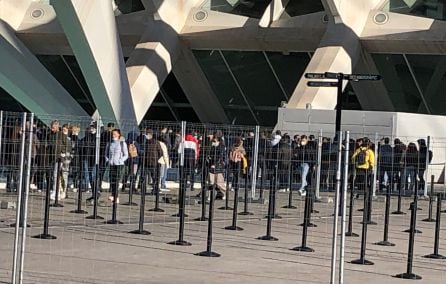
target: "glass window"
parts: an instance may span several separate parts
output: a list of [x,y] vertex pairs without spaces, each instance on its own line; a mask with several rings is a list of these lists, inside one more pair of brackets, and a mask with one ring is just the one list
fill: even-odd
[[114,0],[117,10],[115,11],[115,15],[124,14],[128,14],[133,12],[145,10],[144,6],[141,1],[142,0]]
[[211,10],[221,12],[256,18],[260,19],[269,4],[273,0],[206,0],[202,7],[202,8]]
[[384,7],[384,10],[392,12],[411,15],[424,17],[441,20],[446,20],[446,0],[389,0]]
[[291,0],[286,7],[282,17],[293,17],[314,13],[324,11],[324,8],[322,3],[321,0]]

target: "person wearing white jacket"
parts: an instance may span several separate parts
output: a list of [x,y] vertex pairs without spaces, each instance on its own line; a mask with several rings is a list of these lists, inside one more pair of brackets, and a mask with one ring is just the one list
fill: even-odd
[[161,147],[163,155],[159,158],[158,162],[160,166],[160,187],[161,191],[168,191],[166,184],[167,174],[167,170],[170,166],[170,162],[169,155],[167,147],[166,142],[164,138],[160,138],[159,143]]

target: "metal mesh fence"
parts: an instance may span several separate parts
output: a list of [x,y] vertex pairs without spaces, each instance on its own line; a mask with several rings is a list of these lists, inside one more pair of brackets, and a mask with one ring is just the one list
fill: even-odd
[[[116,125],[103,118],[56,117],[1,112],[0,193],[3,207],[0,211],[1,247],[1,280],[45,283],[72,282],[144,282],[148,276],[142,270],[155,267],[166,270],[156,275],[154,282],[171,280],[169,273],[181,267],[188,271],[198,271],[196,276],[187,277],[187,283],[202,278],[201,272],[210,272],[200,261],[189,260],[187,254],[203,251],[202,255],[214,256],[218,253],[235,259],[239,263],[222,268],[226,277],[256,277],[266,269],[271,280],[308,281],[310,273],[315,282],[326,283],[335,269],[344,271],[339,265],[339,258],[345,268],[345,281],[349,283],[365,275],[350,261],[367,259],[378,264],[367,269],[367,273],[383,274],[383,265],[389,265],[396,274],[405,268],[408,234],[400,231],[409,227],[409,214],[397,213],[386,219],[386,198],[390,197],[390,212],[406,212],[415,192],[419,197],[420,216],[430,213],[428,206],[439,193],[445,194],[446,139],[437,137],[384,137],[377,133],[349,133],[348,137],[320,131],[308,133],[260,127],[177,122],[145,121],[138,125],[125,124]],[[419,268],[426,270],[430,264],[420,261],[421,251],[427,252],[434,229],[428,223],[419,226],[425,232],[417,244],[420,249],[414,256]],[[397,245],[397,251],[372,245],[380,241],[394,241]],[[368,226],[368,239],[361,238],[364,230],[360,222],[365,220]],[[345,230],[346,237],[333,247],[334,238]],[[308,274],[294,269],[301,266],[309,268]],[[146,265],[146,253],[154,263]],[[311,267],[320,267],[316,275]],[[334,218],[336,213],[345,218]]]

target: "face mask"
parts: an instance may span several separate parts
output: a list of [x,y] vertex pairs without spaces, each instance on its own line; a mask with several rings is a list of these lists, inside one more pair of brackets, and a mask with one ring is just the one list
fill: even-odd
[[219,143],[214,141],[213,143],[212,141],[212,146],[217,147],[215,146],[219,146]]
[[152,136],[145,134],[147,135],[144,135],[146,139],[150,140],[151,138],[152,140]]
[[91,135],[92,134],[96,134],[96,130],[90,130]]
[[116,141],[120,138],[112,138],[114,142],[115,141]]

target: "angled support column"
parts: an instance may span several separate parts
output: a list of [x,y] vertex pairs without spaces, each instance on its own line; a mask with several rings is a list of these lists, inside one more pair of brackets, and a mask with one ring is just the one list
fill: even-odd
[[37,59],[24,45],[16,36],[14,32],[9,25],[0,20],[0,86],[30,111],[37,114],[62,115],[89,116],[82,108]]
[[121,125],[127,125],[136,123],[136,118],[126,72],[124,60],[111,1],[57,0],[50,0],[55,10],[59,21],[68,39],[70,45],[78,61],[99,112],[104,119],[117,122]]
[[173,68],[174,74],[186,95],[193,108],[202,122],[223,123],[228,123],[228,119],[223,108],[208,82],[205,75],[201,69],[191,50],[182,44],[180,57],[176,62]]
[[260,18],[259,26],[264,28],[269,27],[271,23],[278,20],[281,16],[290,0],[272,0],[270,4],[267,7],[261,19]]

